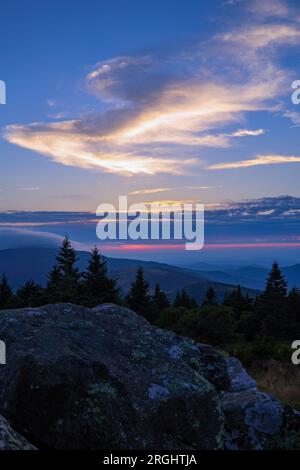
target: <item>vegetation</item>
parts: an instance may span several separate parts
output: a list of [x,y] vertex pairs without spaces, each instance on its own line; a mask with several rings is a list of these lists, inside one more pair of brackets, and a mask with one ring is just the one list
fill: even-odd
[[[287,284],[276,261],[267,277],[265,290],[254,300],[244,295],[240,286],[225,295],[223,301],[218,303],[216,293],[212,287],[208,289],[200,306],[184,289],[178,291],[172,304],[158,284],[152,293],[142,268],[138,268],[136,276],[126,297],[121,298],[116,279],[109,278],[106,261],[95,246],[91,253],[85,272],[80,272],[76,266],[77,256],[68,237],[64,238],[56,258],[56,262],[48,276],[45,288],[31,279],[15,292],[11,288],[5,273],[0,281],[0,309],[27,307],[37,307],[48,303],[69,302],[89,307],[93,307],[104,302],[112,302],[124,305],[134,310],[152,323],[162,328],[170,329],[179,334],[191,337],[199,342],[207,342],[239,358],[248,369],[262,390],[266,390],[291,405],[300,409],[299,385],[299,377],[295,378],[290,360],[291,352],[291,342],[300,336],[300,291],[295,287],[288,293]],[[278,370],[285,371],[284,377],[279,378]]]
[[245,365],[251,365],[254,360],[276,358],[283,360],[290,356],[290,342],[300,336],[300,291],[294,288],[288,293],[287,284],[277,262],[274,263],[267,280],[265,289],[255,300],[244,295],[240,286],[226,294],[222,302],[218,303],[216,293],[213,288],[209,288],[200,307],[185,290],[179,290],[172,304],[158,284],[152,293],[142,268],[138,268],[135,279],[126,297],[122,300],[117,284],[117,280],[109,277],[106,262],[96,247],[91,251],[89,261],[85,272],[80,272],[76,266],[77,256],[68,237],[64,238],[56,258],[56,262],[48,276],[47,286],[43,287],[31,280],[14,293],[10,287],[5,273],[0,282],[0,309],[19,307],[36,307],[47,303],[70,302],[90,307],[106,302],[113,302],[128,306],[157,326],[170,329],[179,334],[189,336],[197,341],[209,343],[239,357]]
[[274,263],[267,279],[265,289],[255,300],[244,295],[240,286],[231,292],[226,294],[222,302],[218,303],[216,293],[213,288],[209,288],[200,306],[184,289],[178,291],[172,305],[158,284],[152,293],[142,268],[138,268],[135,279],[125,299],[121,298],[116,279],[109,278],[106,261],[96,247],[91,251],[86,271],[81,273],[76,265],[77,255],[67,235],[62,243],[53,268],[48,275],[47,286],[43,287],[31,280],[14,293],[10,286],[7,278],[4,273],[0,282],[0,309],[16,307],[35,307],[47,303],[70,302],[91,307],[107,302],[111,302],[124,304],[158,326],[171,329],[177,333],[189,336],[198,341],[207,342],[216,346],[238,351],[238,355],[243,357],[244,362],[251,362],[251,357],[274,357],[279,344],[283,344],[300,337],[300,291],[294,288],[288,293],[287,284],[277,262]]

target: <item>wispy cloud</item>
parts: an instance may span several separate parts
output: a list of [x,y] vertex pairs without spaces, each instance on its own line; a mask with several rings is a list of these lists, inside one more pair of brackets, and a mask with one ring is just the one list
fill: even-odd
[[161,188],[145,189],[138,190],[132,191],[128,194],[132,195],[136,195],[151,194],[159,193],[169,191],[173,189],[174,188],[170,188],[166,187],[165,188]]
[[35,191],[40,190],[40,187],[38,186],[33,186],[29,187],[21,187],[17,189],[20,191]]
[[163,192],[176,191],[183,189],[196,190],[204,190],[213,189],[221,187],[222,186],[212,186],[192,185],[186,185],[188,186],[172,187],[158,188],[137,190],[129,192],[129,195],[135,195],[152,194],[159,193]]
[[232,32],[227,33],[221,36],[224,42],[237,43],[237,44],[247,46],[253,49],[259,49],[274,45],[295,45],[299,42],[300,34],[300,30],[298,25],[280,24],[275,23],[266,25],[267,24],[251,26],[245,29],[245,28]]
[[246,9],[257,16],[264,19],[265,18],[273,17],[276,18],[281,18],[285,19],[289,17],[293,17],[293,9],[284,2],[280,0],[254,0],[250,1],[246,1],[245,4]]
[[284,113],[284,117],[286,117],[290,119],[295,127],[296,127],[300,126],[300,113],[298,113],[294,111],[287,111]]
[[[266,131],[262,129],[247,130],[240,127],[248,113],[271,110],[275,108],[287,82],[288,72],[277,60],[277,49],[281,46],[299,45],[300,41],[299,22],[287,20],[285,4],[276,0],[265,9],[260,2],[246,2],[260,13],[258,19],[248,13],[241,27],[223,31],[208,39],[173,49],[167,53],[157,52],[116,57],[97,63],[89,72],[85,78],[86,91],[100,102],[99,111],[69,120],[8,126],[4,132],[5,138],[12,143],[50,157],[56,162],[66,165],[72,165],[82,168],[91,168],[128,175],[140,173],[153,175],[159,172],[178,174],[191,172],[194,166],[205,165],[200,150],[206,147],[217,148],[229,148],[237,138],[262,136]],[[238,130],[228,131],[229,126],[236,126]],[[248,161],[242,166],[253,166]],[[218,75],[222,69],[222,81]]]
[[296,163],[300,162],[300,156],[271,155],[261,155],[253,159],[215,164],[207,166],[207,169],[212,170],[217,170],[234,169],[251,167],[261,165],[267,165],[289,163]]
[[262,129],[252,130],[244,129],[240,129],[234,132],[235,133],[229,134],[233,137],[242,137],[253,136],[257,136],[264,135],[266,132],[266,130]]

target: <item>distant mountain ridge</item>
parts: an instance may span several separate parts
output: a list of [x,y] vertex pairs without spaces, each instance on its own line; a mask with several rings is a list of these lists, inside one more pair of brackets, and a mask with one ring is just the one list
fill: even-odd
[[[175,297],[177,290],[184,289],[191,295],[195,297],[198,302],[202,301],[208,288],[213,287],[216,291],[217,296],[219,300],[223,299],[225,292],[235,289],[236,285],[231,283],[229,279],[221,282],[206,277],[201,273],[195,270],[173,266],[166,264],[148,261],[113,258],[106,258],[108,263],[108,270],[110,275],[117,278],[119,282],[118,284],[123,294],[127,292],[136,275],[136,271],[139,266],[143,267],[145,273],[145,277],[149,283],[152,290],[158,282],[161,287],[168,295],[172,299]],[[27,280],[33,280],[43,285],[47,283],[47,275],[55,263],[55,258],[58,252],[57,248],[37,247],[20,247],[18,248],[0,250],[0,276],[3,272],[8,276],[9,281],[13,288],[17,288],[24,284]],[[90,253],[83,251],[77,251],[78,259],[77,265],[82,272],[86,267]],[[244,292],[253,297],[257,294],[255,290],[246,288]]]
[[[213,280],[217,282],[226,282],[232,284],[238,284],[248,288],[261,290],[264,289],[269,270],[263,267],[255,266],[230,267],[222,266],[217,271],[215,265],[211,265],[199,263],[191,266],[191,269],[196,271],[205,278]],[[288,283],[289,288],[297,287],[300,288],[300,264],[295,264],[295,265],[283,267],[281,269]]]

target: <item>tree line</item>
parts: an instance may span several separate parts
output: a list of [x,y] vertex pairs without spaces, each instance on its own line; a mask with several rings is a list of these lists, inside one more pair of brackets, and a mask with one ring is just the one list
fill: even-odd
[[178,291],[172,304],[158,284],[152,293],[142,268],[138,268],[135,279],[126,297],[121,296],[117,280],[108,276],[107,263],[96,247],[91,251],[86,270],[81,273],[76,266],[77,256],[69,238],[65,236],[56,258],[56,262],[48,276],[45,288],[31,280],[14,293],[9,285],[8,279],[3,275],[0,285],[0,309],[26,307],[35,307],[50,303],[69,302],[89,307],[93,307],[105,302],[110,302],[127,306],[154,324],[191,337],[199,341],[205,341],[215,345],[236,344],[240,341],[253,342],[268,339],[283,341],[300,337],[300,290],[296,288],[290,290],[277,262],[274,263],[267,279],[265,290],[254,298],[244,295],[240,286],[230,292],[227,292],[222,300],[218,300],[214,288],[209,288],[201,305],[183,289]]
[[145,316],[151,321],[158,317],[160,311],[170,306],[166,294],[162,292],[158,284],[151,295],[149,285],[144,278],[144,273],[142,267],[137,270],[136,277],[127,296],[122,298],[118,285],[118,280],[113,278],[108,275],[107,263],[96,246],[90,253],[86,270],[81,273],[76,265],[78,258],[68,236],[66,236],[59,249],[55,264],[47,277],[47,283],[44,287],[32,280],[28,281],[14,293],[5,274],[3,274],[0,284],[0,309],[31,307],[36,307],[51,303],[68,302],[88,307],[94,307],[103,303],[110,302],[127,306]]

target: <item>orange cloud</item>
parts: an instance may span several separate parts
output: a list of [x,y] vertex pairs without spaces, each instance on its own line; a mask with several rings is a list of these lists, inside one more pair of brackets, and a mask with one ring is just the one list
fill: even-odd
[[267,165],[289,163],[296,163],[300,162],[300,156],[295,156],[273,155],[264,155],[258,156],[256,158],[248,160],[236,161],[234,162],[220,163],[208,166],[207,169],[212,170],[237,169],[263,165]]

